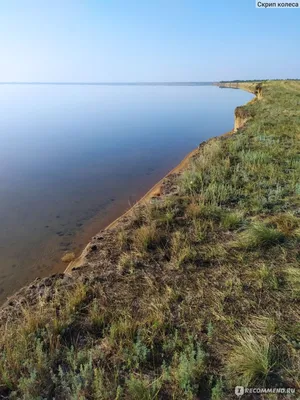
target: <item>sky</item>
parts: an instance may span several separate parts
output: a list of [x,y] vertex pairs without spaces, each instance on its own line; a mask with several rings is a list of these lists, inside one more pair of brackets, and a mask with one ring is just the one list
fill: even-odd
[[246,79],[300,78],[300,9],[256,9],[254,0],[36,0],[0,0],[0,81],[59,81],[109,82],[132,81],[209,81]]

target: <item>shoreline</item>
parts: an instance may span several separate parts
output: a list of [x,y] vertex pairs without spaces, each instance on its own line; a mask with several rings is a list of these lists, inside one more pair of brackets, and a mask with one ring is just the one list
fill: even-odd
[[[154,198],[160,197],[160,192],[163,181],[171,175],[181,172],[186,166],[190,159],[199,151],[199,147],[194,149],[185,156],[182,161],[165,175],[150,189],[132,206],[113,221],[100,231],[106,231],[115,227],[119,223],[121,219],[129,215],[133,210],[137,206]],[[84,257],[86,255],[91,243],[91,239],[84,248],[80,255],[74,260],[70,262],[64,271],[64,273],[68,274],[75,268],[80,267]],[[225,135],[229,134],[231,131],[225,134]]]
[[[37,277],[28,284],[23,286],[19,289],[7,297],[0,306],[0,309],[10,302],[10,301],[23,295],[22,293],[26,292],[26,288],[30,287],[33,282],[42,282],[57,275],[63,275],[70,277],[75,270],[88,263],[88,259],[90,256],[91,248],[94,240],[97,235],[104,233],[109,236],[113,231],[116,232],[116,227],[120,224],[121,228],[124,224],[124,220],[128,219],[136,207],[149,201],[153,198],[159,199],[161,194],[161,190],[165,183],[171,182],[172,178],[184,171],[187,167],[191,159],[200,151],[201,147],[211,140],[216,139],[234,134],[234,128],[230,131],[208,139],[199,144],[199,146],[190,151],[180,162],[159,180],[135,203],[126,210],[120,212],[122,213],[106,225],[102,224],[103,228],[95,229],[93,234],[86,238],[86,244],[81,247],[78,247],[78,256],[72,261],[66,265],[62,265],[60,270],[49,275],[41,277]],[[250,84],[243,84],[238,87],[255,95],[254,85]],[[249,101],[251,102],[257,98],[255,97]],[[245,105],[249,103],[248,101]]]
[[[185,169],[189,162],[198,152],[201,146],[208,141],[201,142],[198,147],[194,149],[185,156],[180,163],[171,170],[153,186],[132,206],[99,232],[108,231],[116,227],[120,221],[128,216],[132,213],[134,208],[145,202],[147,202],[154,198],[159,198],[161,194],[161,188],[164,181],[172,175],[180,173]],[[78,257],[71,261],[64,270],[64,274],[70,274],[73,269],[80,268],[83,264],[91,246],[92,238],[91,238]],[[257,84],[242,84],[234,83],[233,87],[231,83],[217,84],[214,85],[223,88],[233,88],[244,90],[250,93],[254,94],[254,98],[250,100],[247,104],[259,98],[256,88]],[[237,116],[236,111],[240,108],[236,106],[235,114],[234,128],[230,131],[217,136],[216,138],[227,137],[235,133],[236,129],[242,127],[246,123],[247,119],[241,120],[240,116]],[[238,125],[236,123],[236,119],[240,119]],[[213,138],[207,139],[212,140]]]
[[[99,378],[101,383],[100,389],[111,397],[140,398],[140,393],[161,398],[209,396],[229,399],[240,380],[250,376],[244,367],[251,357],[266,362],[267,368],[263,377],[259,371],[251,372],[251,381],[260,383],[262,387],[271,380],[276,385],[297,388],[300,356],[297,352],[299,336],[294,327],[300,313],[295,305],[299,284],[298,264],[300,232],[298,213],[299,201],[297,179],[298,175],[299,133],[294,128],[299,125],[300,110],[295,108],[300,92],[300,82],[269,82],[262,86],[261,100],[248,96],[244,106],[236,107],[234,114],[240,126],[224,135],[215,136],[203,143],[193,158],[181,173],[171,175],[162,182],[156,199],[141,204],[130,214],[93,237],[82,266],[73,270],[71,274],[61,274],[33,282],[0,310],[0,324],[2,328],[1,347],[5,356],[0,366],[11,378],[3,377],[1,389],[6,396],[26,397],[28,392],[50,396],[64,389],[76,397],[79,392],[89,398],[99,397]],[[40,358],[43,362],[40,373],[23,386],[24,378],[31,376]],[[187,370],[191,389],[186,393],[181,381]],[[275,349],[274,358],[269,358],[265,349]],[[147,199],[154,193],[150,189],[143,198]],[[59,364],[64,366],[64,374],[58,369]],[[82,382],[82,386],[73,386],[73,382]],[[272,366],[275,362],[277,367],[275,376]],[[131,392],[132,386],[139,391]]]

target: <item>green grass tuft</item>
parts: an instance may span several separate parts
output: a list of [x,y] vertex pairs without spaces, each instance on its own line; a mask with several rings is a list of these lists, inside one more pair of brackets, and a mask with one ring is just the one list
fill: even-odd
[[265,248],[279,244],[284,243],[286,239],[285,235],[281,232],[273,228],[269,227],[262,223],[254,223],[245,231],[241,235],[240,240],[243,247],[250,248]]

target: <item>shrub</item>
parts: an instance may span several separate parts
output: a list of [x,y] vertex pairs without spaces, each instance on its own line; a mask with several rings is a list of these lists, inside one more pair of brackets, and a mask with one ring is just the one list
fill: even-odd
[[160,381],[158,380],[151,382],[148,377],[143,377],[132,375],[126,382],[127,390],[130,397],[129,398],[133,400],[151,400],[156,398],[160,390]]
[[191,339],[189,344],[184,347],[183,351],[179,355],[175,355],[175,359],[177,365],[172,368],[171,374],[176,383],[183,391],[188,392],[196,393],[198,389],[199,380],[203,373],[205,369],[205,358],[206,356],[199,343],[195,345]]
[[223,379],[218,379],[214,387],[212,389],[211,396],[211,400],[223,400],[224,398],[224,394],[223,387],[224,389],[224,384],[222,380]]

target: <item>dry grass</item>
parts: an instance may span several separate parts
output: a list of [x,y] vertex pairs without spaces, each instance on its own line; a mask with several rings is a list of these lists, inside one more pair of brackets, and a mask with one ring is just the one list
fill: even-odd
[[91,252],[86,267],[74,272],[67,286],[52,284],[39,289],[33,301],[20,303],[11,308],[19,317],[4,320],[0,328],[0,397],[14,399],[54,398],[58,400],[85,399],[197,399],[230,400],[234,398],[233,387],[239,385],[300,388],[300,348],[299,197],[300,155],[299,140],[300,112],[299,108],[300,84],[295,82],[269,82],[263,84],[263,99],[245,106],[246,114],[251,116],[247,124],[234,135],[210,141],[202,147],[188,170],[173,181],[174,196],[162,196],[157,204],[136,207],[131,220],[115,235],[110,235],[107,250],[102,242],[101,252]]
[[76,256],[75,257],[75,253],[71,252],[67,253],[60,259],[64,262],[67,263],[69,263],[74,260]]
[[133,239],[133,248],[137,251],[142,253],[147,251],[154,247],[159,241],[160,240],[158,231],[156,228],[155,223],[150,224],[152,225],[143,225],[135,231]]
[[229,356],[227,364],[227,373],[235,382],[238,378],[241,386],[250,387],[257,387],[264,386],[271,371],[273,366],[274,366],[271,357],[271,342],[272,338],[259,335],[248,330],[241,334],[236,337],[236,344],[233,348]]

